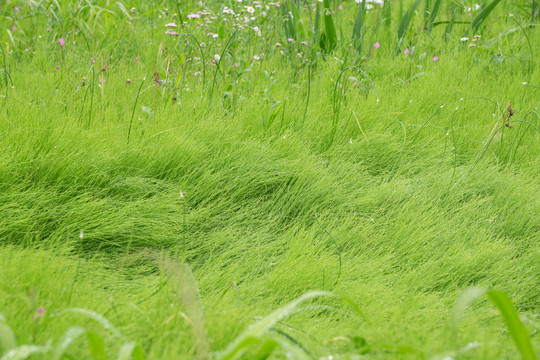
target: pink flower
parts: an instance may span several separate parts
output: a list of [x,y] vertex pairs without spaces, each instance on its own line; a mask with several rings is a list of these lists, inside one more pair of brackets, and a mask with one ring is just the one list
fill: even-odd
[[404,52],[404,55],[408,55],[409,54],[409,50],[407,47]]
[[379,42],[377,42],[374,44],[374,48],[376,49],[380,48],[380,46]]
[[433,59],[434,62],[437,62],[438,61],[438,57],[436,56],[434,56]]
[[472,17],[472,13],[468,13],[467,17],[468,15],[468,17]]
[[96,63],[94,59],[93,61],[92,59],[91,64],[95,64]]
[[63,47],[65,43],[65,40],[62,38],[61,37],[58,41],[58,43],[59,43],[61,47]]
[[18,7],[14,7],[14,11],[19,11],[19,8]]
[[11,28],[11,31],[15,31],[16,30],[16,26],[14,24]]
[[59,68],[61,67],[57,66],[56,65],[55,70],[59,70]]
[[338,8],[340,10],[344,9],[343,8],[342,5],[339,5]]
[[135,61],[138,62],[139,62],[139,60],[136,56],[135,58]]
[[37,319],[42,316],[43,313],[45,313],[46,309],[42,307],[39,307],[37,310],[35,316],[34,314],[34,319]]

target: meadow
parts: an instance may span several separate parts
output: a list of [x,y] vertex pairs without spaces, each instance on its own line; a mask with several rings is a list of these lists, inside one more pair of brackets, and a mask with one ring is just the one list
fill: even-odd
[[350,0],[284,0],[277,2],[242,0],[161,1],[107,0],[0,0],[0,359],[134,359],[536,359],[540,351],[540,60],[539,2],[532,0],[409,0],[357,2]]

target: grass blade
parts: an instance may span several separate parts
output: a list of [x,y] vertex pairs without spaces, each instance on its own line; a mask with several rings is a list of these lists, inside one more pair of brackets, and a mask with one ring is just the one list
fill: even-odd
[[359,9],[356,18],[353,29],[353,33],[352,37],[353,39],[355,47],[356,46],[358,51],[360,52],[362,48],[362,31],[364,23],[365,1],[361,1],[359,5]]
[[104,343],[104,339],[99,335],[93,332],[89,331],[86,333],[88,348],[93,360],[107,360]]
[[324,19],[324,23],[325,31],[323,35],[325,38],[321,37],[321,46],[325,52],[329,53],[333,51],[337,44],[337,35],[334,23],[332,17],[332,13],[330,7],[330,0],[324,0],[323,4],[324,6],[323,13]]
[[429,32],[431,32],[436,18],[439,11],[442,0],[435,0],[435,2],[433,6],[429,20],[429,24],[428,26]]
[[408,29],[413,15],[421,1],[422,0],[416,0],[411,6],[409,10],[403,16],[400,22],[397,33],[399,41],[401,42],[405,35]]
[[481,11],[481,13],[474,18],[471,24],[471,28],[470,29],[474,31],[482,24],[493,10],[500,2],[502,0],[494,0],[487,6]]
[[16,338],[14,333],[10,326],[5,323],[5,318],[0,312],[0,350],[4,353],[9,351],[17,346]]
[[128,342],[123,345],[119,351],[118,360],[144,360],[145,358],[144,353],[142,350],[142,348],[135,343],[133,342]]
[[530,337],[526,329],[515,310],[509,297],[506,293],[496,290],[490,290],[487,294],[491,301],[499,311],[505,322],[516,345],[524,360],[536,360],[537,357],[532,346]]
[[278,309],[251,326],[243,332],[232,342],[229,345],[218,358],[222,360],[229,360],[239,356],[246,347],[258,342],[258,338],[265,332],[275,325],[279,321],[295,310],[295,308],[303,302],[316,297],[329,296],[335,296],[329,292],[317,291],[313,291],[305,294]]
[[34,354],[40,354],[48,352],[51,348],[48,346],[24,345],[20,346],[20,347],[10,350],[8,353],[4,354],[0,360],[23,360],[28,358]]
[[69,346],[71,344],[78,338],[86,333],[86,329],[78,326],[74,326],[69,328],[62,337],[58,345],[54,349],[51,359],[56,360],[60,360]]

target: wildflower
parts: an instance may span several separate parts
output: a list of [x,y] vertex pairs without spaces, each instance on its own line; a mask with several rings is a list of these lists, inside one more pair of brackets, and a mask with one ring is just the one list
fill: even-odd
[[135,58],[135,62],[139,62],[139,60],[136,56]]
[[380,48],[380,46],[379,42],[377,42],[374,44],[374,48],[376,49]]
[[11,28],[11,31],[15,31],[16,30],[16,26],[14,24]]
[[200,18],[200,15],[198,14],[189,14],[187,15],[188,19],[196,19]]
[[258,31],[257,34],[260,38],[262,36],[262,32],[260,31]]
[[131,79],[127,78],[129,79],[126,79],[126,83],[129,84],[131,84],[132,80],[131,82]]
[[469,38],[467,37],[462,37],[460,40],[463,42],[465,42],[469,40]]
[[339,5],[338,8],[338,10],[343,10],[343,9],[342,5]]
[[19,9],[18,7],[14,7],[14,11],[16,12],[20,10]]
[[474,35],[474,38],[479,39],[481,38],[481,35]]
[[304,41],[300,43],[304,45],[306,46],[310,45],[309,44],[307,41]]
[[409,54],[409,50],[407,47],[404,52],[404,55],[408,55]]
[[84,237],[83,229],[80,230],[79,238],[81,239],[85,238]]
[[57,65],[55,68],[55,70],[59,70],[60,67]]
[[253,7],[249,6],[246,8],[249,13],[252,14],[256,11],[255,10]]
[[42,307],[39,307],[37,310],[35,316],[34,314],[34,319],[38,319],[45,313],[46,309]]
[[255,55],[252,57],[256,60],[260,60],[260,56],[259,55]]
[[169,29],[170,30],[166,30],[165,33],[165,34],[173,36],[177,36],[179,35],[178,33],[174,31]]
[[275,44],[277,47],[281,47],[282,46],[279,42]]
[[221,59],[220,55],[219,54],[215,54],[214,57],[215,60],[218,61]]
[[135,7],[132,7],[130,10],[131,14],[134,14],[136,10]]
[[468,17],[472,17],[472,13],[468,13],[467,15]]
[[91,64],[95,64],[96,62],[97,61],[93,60],[92,59]]
[[437,62],[438,61],[438,57],[436,56],[434,56],[433,59],[434,62]]
[[288,42],[294,42],[294,39],[292,38],[288,38]]
[[176,28],[178,26],[174,23],[169,23],[164,26],[166,27],[172,27]]
[[472,43],[467,46],[469,47],[476,47],[476,44]]
[[59,43],[61,47],[63,47],[65,43],[65,40],[62,38],[61,37],[58,41],[58,43]]

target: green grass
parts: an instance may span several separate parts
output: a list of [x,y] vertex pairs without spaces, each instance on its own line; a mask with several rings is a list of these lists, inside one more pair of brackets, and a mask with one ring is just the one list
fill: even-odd
[[[292,17],[274,6],[257,8],[252,16],[245,7],[258,4],[231,1],[183,2],[73,2],[0,2],[0,359],[21,359],[34,350],[31,359],[267,359],[386,359],[535,359],[540,350],[540,145],[539,33],[532,2],[484,1],[467,16],[471,2],[394,3],[368,9],[355,28],[359,4],[326,0],[316,12],[313,4],[288,2]],[[226,6],[253,20],[240,30],[220,6]],[[165,23],[188,24],[170,29],[184,35],[165,35]],[[197,20],[187,16],[203,9],[211,13]],[[216,17],[204,28],[202,18]],[[437,3],[436,15],[425,13]]]

